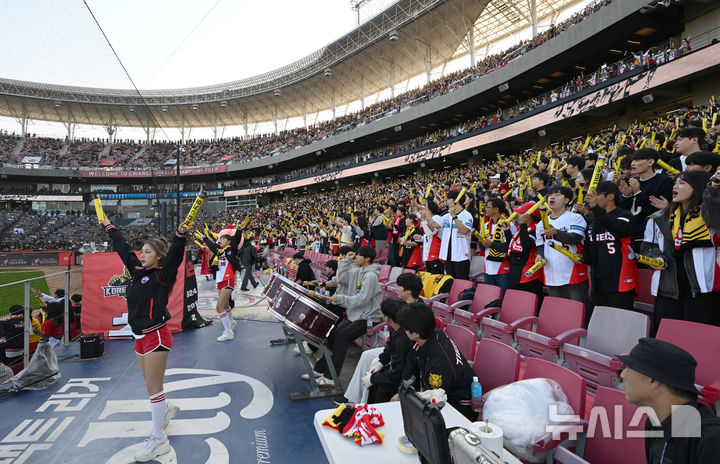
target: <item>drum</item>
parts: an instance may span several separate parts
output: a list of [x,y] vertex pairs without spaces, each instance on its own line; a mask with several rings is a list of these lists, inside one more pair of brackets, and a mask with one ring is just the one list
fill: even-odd
[[268,309],[278,320],[285,321],[286,315],[292,308],[295,303],[295,301],[301,297],[300,295],[288,287],[281,285],[279,291],[271,302]]
[[268,283],[264,288],[262,292],[263,297],[267,298],[271,303],[280,291],[283,286],[282,278],[278,273],[273,273]]
[[301,295],[308,296],[308,289],[281,275],[278,275],[278,279],[282,285],[293,290]]
[[[309,298],[298,295],[298,298],[285,314],[284,319],[284,324],[301,333],[307,337],[319,343],[323,343],[327,338],[330,331],[338,320],[337,316]],[[283,289],[283,292],[288,291],[288,289]]]

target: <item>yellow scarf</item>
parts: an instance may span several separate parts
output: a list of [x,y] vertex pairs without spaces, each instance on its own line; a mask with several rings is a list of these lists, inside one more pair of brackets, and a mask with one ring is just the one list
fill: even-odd
[[684,246],[701,247],[712,247],[713,245],[709,232],[709,228],[705,223],[702,218],[700,205],[697,206],[683,218],[682,215],[682,208],[679,204],[671,214],[670,220],[671,228],[675,242],[675,249],[679,249]]

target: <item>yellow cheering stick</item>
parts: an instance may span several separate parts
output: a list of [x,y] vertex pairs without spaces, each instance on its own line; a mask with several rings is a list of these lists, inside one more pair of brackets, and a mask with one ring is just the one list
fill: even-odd
[[[543,197],[539,193],[538,195],[541,199],[525,212],[524,214],[532,215],[536,210],[544,206],[547,200],[547,197]],[[500,222],[506,221],[511,222],[518,216],[519,212],[514,212],[506,219],[502,218]]]
[[455,203],[459,203],[460,201],[460,200],[467,191],[467,188],[462,188],[455,200]]
[[241,222],[240,228],[241,230],[245,228],[248,224],[250,220],[250,215],[246,216],[242,223]]
[[551,227],[548,216],[546,207],[542,207],[540,210],[541,219],[543,224],[544,230],[549,230]]
[[659,269],[663,269],[667,266],[664,262],[658,259],[638,254],[634,253],[631,247],[629,247],[628,259],[634,260],[637,262]]
[[547,264],[547,259],[543,258],[541,260],[537,262],[523,274],[528,278],[530,277],[534,274],[540,269]]
[[426,199],[429,198],[431,192],[432,186],[432,184],[428,184],[427,188],[426,189],[424,198]]
[[206,194],[202,187],[185,219],[184,224],[185,228],[188,229],[192,226],[201,207],[205,199]]
[[555,250],[566,256],[573,261],[577,263],[582,263],[582,256],[578,255],[567,250],[561,245],[558,242],[552,241],[548,244]]
[[93,201],[97,218],[99,223],[101,223],[104,221],[105,217],[101,201],[99,196],[97,194],[93,200]]
[[[601,154],[600,154],[595,165],[593,173],[591,179],[590,183],[588,186],[588,192],[596,190],[600,180],[605,163],[606,156]],[[583,202],[580,199],[579,202]]]
[[198,247],[202,248],[204,245],[200,242],[198,240],[194,240],[194,242]]
[[680,171],[671,166],[664,161],[659,159],[658,159],[656,163],[658,166],[664,169],[669,173],[675,175],[679,174],[681,172]]

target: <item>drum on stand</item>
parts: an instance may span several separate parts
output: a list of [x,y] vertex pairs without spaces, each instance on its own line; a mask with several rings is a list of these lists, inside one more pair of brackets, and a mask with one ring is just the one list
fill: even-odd
[[[297,299],[289,308],[284,316],[283,323],[307,337],[319,343],[323,343],[327,338],[331,329],[333,328],[338,319],[336,315],[326,309],[321,305],[306,297],[298,295]],[[290,293],[289,289],[284,289],[281,291]]]
[[283,283],[279,274],[273,273],[268,283],[264,288],[261,294],[271,302],[273,301],[280,291],[283,286]]
[[280,290],[272,301],[268,309],[280,321],[284,322],[287,314],[295,303],[300,297],[300,295],[289,288],[284,286],[281,286]]

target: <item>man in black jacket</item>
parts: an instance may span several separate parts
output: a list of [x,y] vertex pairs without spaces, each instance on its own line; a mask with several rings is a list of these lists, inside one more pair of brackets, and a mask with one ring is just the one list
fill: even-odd
[[658,210],[652,205],[651,197],[662,198],[670,201],[674,182],[667,175],[655,173],[654,167],[659,157],[657,151],[650,149],[640,149],[632,157],[632,179],[621,181],[619,187],[622,194],[622,198],[618,206],[630,212],[634,217],[634,226],[632,236],[633,248],[639,250],[641,245],[648,216]]
[[241,285],[241,291],[248,291],[247,285],[249,280],[254,289],[259,285],[255,280],[253,275],[254,269],[253,269],[257,256],[257,251],[252,243],[250,236],[245,236],[239,253],[240,257],[240,261],[244,269],[244,273]]
[[396,298],[388,298],[381,303],[382,320],[390,327],[390,332],[383,351],[379,356],[379,360],[362,379],[363,386],[370,389],[368,403],[374,403],[387,402],[397,393],[410,349],[412,344],[407,335],[397,322],[398,313],[406,304],[403,300]]
[[[635,262],[629,259],[630,236],[633,230],[633,217],[629,212],[617,207],[616,203],[621,194],[616,184],[610,181],[601,181],[595,192],[588,192],[585,197],[591,211],[585,216],[588,223],[584,252],[585,262],[591,267],[592,289],[592,302],[594,306],[608,306],[627,309],[633,309],[635,290],[637,286],[637,268]],[[586,308],[586,321],[590,320],[591,308]]]
[[720,456],[720,418],[714,416],[707,406],[698,404],[697,399],[699,392],[695,386],[695,371],[697,363],[691,354],[679,347],[664,341],[643,337],[628,355],[616,355],[626,366],[621,374],[626,398],[629,402],[638,406],[649,407],[654,413],[646,422],[647,433],[645,438],[646,462],[654,464],[704,464],[717,463]]
[[423,303],[414,303],[402,309],[398,315],[398,321],[410,340],[415,342],[409,353],[403,375],[403,381],[415,376],[419,385],[415,386],[420,391],[443,388],[447,396],[448,403],[470,420],[476,420],[477,414],[472,411],[470,388],[474,374],[472,369],[460,351],[444,332],[436,328],[436,323],[433,311]]

